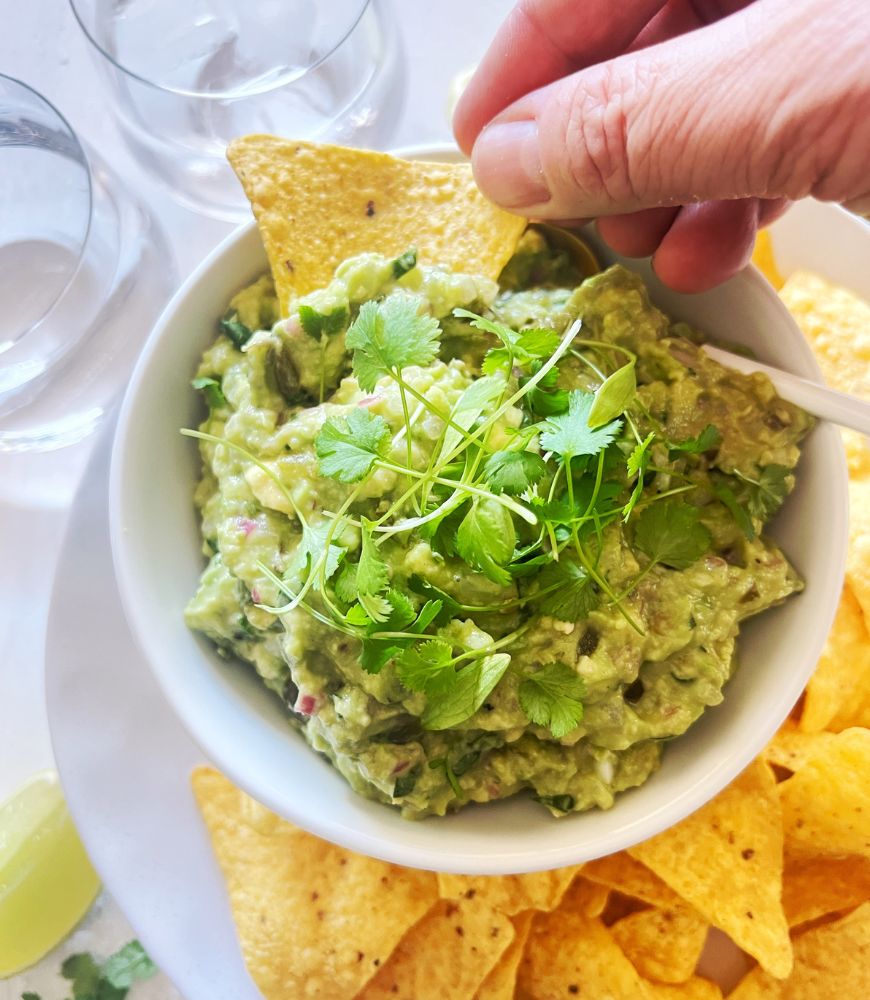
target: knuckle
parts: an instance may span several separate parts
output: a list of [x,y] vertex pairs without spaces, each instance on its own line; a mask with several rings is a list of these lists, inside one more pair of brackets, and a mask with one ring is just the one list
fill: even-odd
[[637,80],[610,64],[605,64],[579,76],[565,96],[565,181],[583,195],[597,201],[618,204],[635,201],[638,193],[631,153],[631,133],[633,122],[633,104],[638,93]]

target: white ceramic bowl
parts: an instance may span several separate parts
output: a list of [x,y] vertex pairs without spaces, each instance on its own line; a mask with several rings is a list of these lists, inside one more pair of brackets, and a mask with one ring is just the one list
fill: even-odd
[[[746,625],[739,640],[741,667],[727,688],[725,700],[667,748],[662,768],[641,787],[620,796],[612,809],[556,819],[524,798],[469,808],[449,817],[409,823],[391,808],[360,798],[287,722],[285,710],[248,668],[223,661],[206,639],[187,630],[181,615],[203,568],[198,524],[191,497],[201,464],[195,442],[180,436],[179,428],[198,424],[201,404],[188,382],[230,296],[264,271],[268,264],[254,223],[237,229],[195,270],[169,304],[146,345],[131,380],[118,423],[113,452],[110,491],[111,537],[118,583],[129,623],[169,702],[210,759],[244,789],[278,813],[325,838],[355,850],[400,864],[446,871],[486,874],[532,871],[580,862],[633,845],[678,821],[713,797],[760,751],[796,701],[817,660],[837,606],[843,576],[848,515],[845,462],[837,429],[819,424],[805,442],[796,488],[770,530],[807,582],[805,592]],[[814,380],[821,377],[809,348],[769,284],[751,267],[717,290],[685,297],[661,287],[645,262],[623,261],[646,278],[654,300],[668,313],[715,336],[753,346],[761,359]],[[617,259],[599,245],[604,261]],[[429,149],[428,158],[449,156]]]

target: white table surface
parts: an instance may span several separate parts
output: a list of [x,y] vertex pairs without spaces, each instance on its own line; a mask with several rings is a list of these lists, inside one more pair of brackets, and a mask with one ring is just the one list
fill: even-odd
[[[32,456],[0,455],[0,801],[34,772],[53,765],[43,697],[43,651],[49,594],[74,484],[94,439],[70,450]],[[87,43],[64,0],[2,0],[4,18],[0,41],[0,71],[29,84],[58,106],[81,136],[146,200],[163,226],[173,250],[179,274],[184,277],[231,228],[229,224],[201,217],[177,205],[160,185],[140,169],[118,133]],[[451,141],[446,105],[450,82],[455,74],[478,60],[511,0],[443,0],[435,5],[416,0],[393,1],[408,64],[407,97],[389,146]],[[63,948],[63,953],[85,947],[104,955],[131,936],[116,903],[103,897],[77,934]],[[61,959],[54,954],[25,976],[0,983],[0,1000],[17,1000],[23,988],[38,989],[46,1000],[66,995],[56,973]],[[157,979],[136,989],[136,998],[160,1000],[178,995],[164,979]]]

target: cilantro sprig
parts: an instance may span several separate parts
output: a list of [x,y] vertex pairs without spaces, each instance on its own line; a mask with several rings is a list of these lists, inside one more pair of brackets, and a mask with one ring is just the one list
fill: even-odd
[[[138,940],[132,940],[101,962],[88,952],[76,953],[68,956],[61,965],[61,976],[69,982],[74,1000],[124,1000],[135,983],[152,977],[158,970]],[[21,994],[22,1000],[42,1000],[41,995],[33,991],[26,991]]]

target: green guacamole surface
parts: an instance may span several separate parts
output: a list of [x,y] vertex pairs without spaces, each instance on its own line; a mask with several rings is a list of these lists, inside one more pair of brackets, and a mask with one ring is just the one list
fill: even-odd
[[[800,443],[811,418],[778,397],[766,377],[741,375],[710,360],[698,347],[700,338],[653,307],[639,278],[618,266],[583,281],[530,233],[497,285],[485,279],[417,265],[398,277],[391,261],[367,254],[342,264],[331,284],[298,302],[288,319],[273,324],[276,307],[271,280],[264,278],[232,299],[223,330],[206,352],[196,376],[216,388],[200,430],[222,441],[200,440],[204,472],[195,492],[208,564],[186,611],[187,625],[209,637],[229,659],[245,661],[286,706],[289,724],[332,763],[356,791],[416,818],[527,793],[556,815],[613,805],[615,794],[644,782],[657,770],[665,745],[721,700],[735,668],[739,623],[801,590],[800,578],[762,528],[793,484]],[[636,392],[603,469],[604,485],[620,506],[634,486],[623,461],[637,441],[653,434],[637,512],[589,526],[596,572],[619,602],[600,592],[584,614],[565,621],[528,597],[542,584],[516,562],[506,584],[467,564],[444,539],[415,530],[392,534],[379,544],[392,587],[401,590],[418,612],[429,584],[463,607],[428,630],[456,651],[473,650],[521,631],[508,647],[511,665],[469,718],[445,729],[425,728],[426,694],[402,684],[392,658],[374,674],[361,665],[361,640],[328,624],[323,593],[312,586],[307,606],[276,614],[289,601],[275,577],[297,592],[305,573],[298,510],[312,529],[324,528],[356,487],[350,517],[332,537],[345,563],[359,557],[361,518],[375,519],[403,494],[411,480],[380,466],[355,487],[322,475],[315,443],[325,421],[362,409],[385,420],[392,435],[389,458],[401,464],[409,459],[400,387],[385,377],[368,393],[353,378],[346,333],[364,302],[413,295],[420,311],[441,323],[440,357],[403,371],[405,381],[439,413],[453,413],[461,394],[480,376],[481,358],[498,341],[452,314],[461,306],[520,330],[545,327],[562,334],[580,317],[583,339],[623,347],[636,356]],[[707,532],[707,550],[682,568],[650,562],[636,541],[638,512],[674,490]],[[556,661],[583,679],[582,718],[565,736],[531,720],[519,700],[523,678]],[[619,362],[615,354],[584,347],[559,359],[558,389],[592,392]],[[413,468],[426,469],[443,438],[445,422],[420,406],[410,433]],[[489,450],[508,446],[530,418],[520,405],[506,410],[486,439]],[[712,426],[716,433],[704,451],[678,448]],[[537,529],[517,522],[517,548],[531,545]],[[578,492],[596,473],[594,461],[572,479]]]

